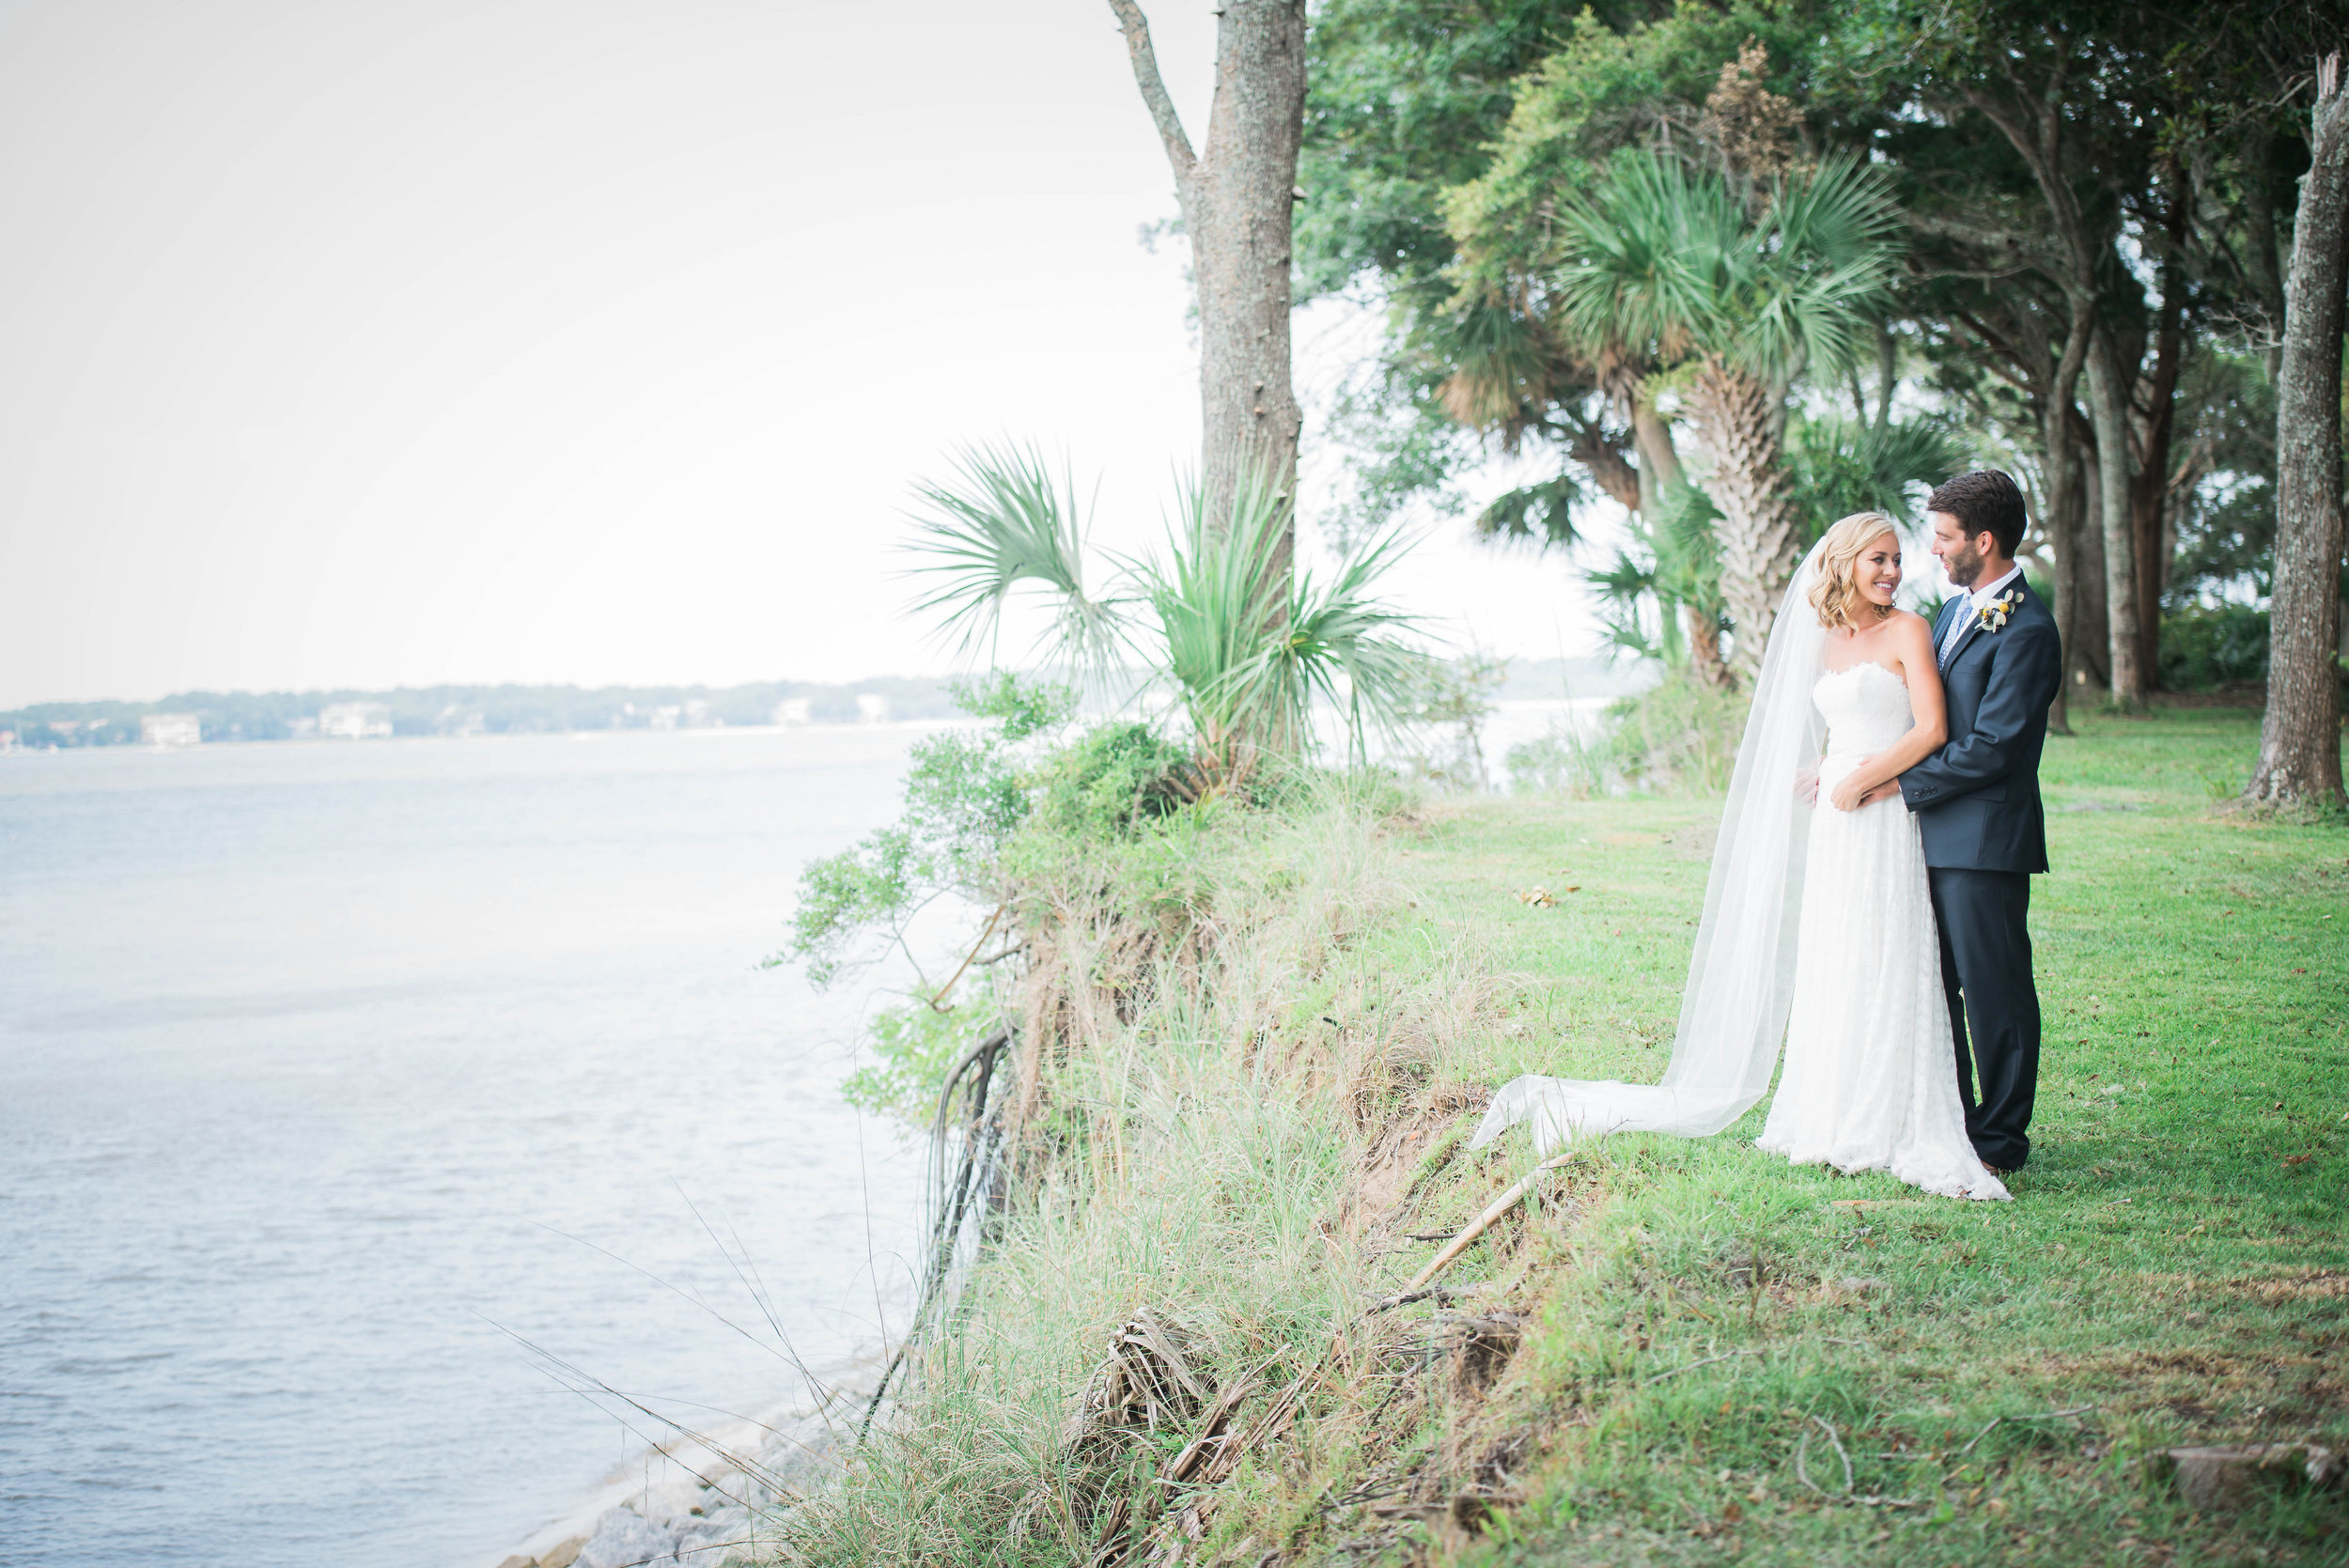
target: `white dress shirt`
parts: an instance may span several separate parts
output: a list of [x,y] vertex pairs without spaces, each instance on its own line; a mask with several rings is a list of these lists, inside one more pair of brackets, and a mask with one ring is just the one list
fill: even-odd
[[1953,617],[1944,635],[1937,655],[1937,662],[1945,664],[1957,643],[1964,636],[1966,629],[1982,608],[1996,599],[2001,591],[2020,577],[2023,569],[2019,563],[1994,582],[1974,587],[1967,596],[1967,603],[1961,612]]

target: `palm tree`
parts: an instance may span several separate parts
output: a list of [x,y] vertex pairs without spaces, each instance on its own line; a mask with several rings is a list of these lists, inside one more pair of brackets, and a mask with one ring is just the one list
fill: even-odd
[[[1718,537],[1721,514],[1703,492],[1686,483],[1672,488],[1648,517],[1635,514],[1629,524],[1630,546],[1618,548],[1611,564],[1584,575],[1605,602],[1603,616],[1611,645],[1688,673],[1708,687],[1734,685],[1719,650],[1726,614],[1721,594]],[[1897,517],[1908,510],[1910,491],[1961,468],[1967,453],[1942,425],[1929,420],[1863,423],[1832,416],[1796,417],[1784,444],[1798,548],[1807,548],[1833,519],[1872,508]]]
[[948,479],[916,487],[925,505],[911,547],[928,558],[914,570],[939,582],[915,608],[938,613],[967,653],[994,646],[1002,608],[1014,590],[1033,586],[1055,602],[1056,617],[1035,653],[1105,674],[1121,647],[1143,660],[1152,685],[1167,692],[1190,730],[1197,772],[1208,791],[1237,784],[1266,754],[1313,752],[1312,705],[1320,696],[1344,710],[1353,749],[1360,755],[1371,732],[1398,730],[1411,708],[1426,657],[1404,641],[1416,624],[1375,597],[1376,583],[1399,554],[1392,535],[1346,555],[1328,576],[1281,570],[1292,537],[1293,504],[1260,469],[1240,472],[1228,517],[1216,517],[1202,488],[1187,484],[1166,551],[1159,557],[1124,564],[1107,596],[1086,590],[1085,543],[1072,485],[1052,474],[1034,448],[997,444],[963,452]]
[[1571,259],[1554,282],[1561,319],[1571,335],[1592,347],[1649,340],[1658,345],[1713,467],[1706,486],[1721,515],[1716,527],[1721,594],[1735,625],[1732,662],[1749,675],[1757,670],[1775,609],[1796,565],[1799,525],[1783,445],[1789,395],[1798,376],[1836,374],[1852,361],[1856,340],[1890,282],[1894,213],[1878,176],[1849,158],[1830,158],[1812,171],[1778,179],[1756,213],[1721,180],[1645,150],[1619,152],[1595,190],[1562,211]]
[[[1703,686],[1719,689],[1734,685],[1719,654],[1724,619],[1715,527],[1720,514],[1701,491],[1684,483],[1667,490],[1650,516],[1635,513],[1629,523],[1630,547],[1619,547],[1610,566],[1584,573],[1604,602],[1602,617],[1612,646],[1688,673]],[[1649,634],[1647,614],[1652,602],[1655,634]]]

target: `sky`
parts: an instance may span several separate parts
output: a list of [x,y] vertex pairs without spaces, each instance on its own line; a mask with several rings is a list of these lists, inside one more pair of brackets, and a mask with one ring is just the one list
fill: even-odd
[[[1159,536],[1175,472],[1197,461],[1196,364],[1180,240],[1146,248],[1140,231],[1174,212],[1171,180],[1107,5],[1081,0],[880,4],[425,0],[332,6],[279,0],[11,0],[0,16],[0,706],[204,690],[368,688],[448,682],[710,683],[943,672],[954,660],[907,608],[909,488],[968,442],[1010,436],[1066,457],[1108,547],[1135,550]],[[1393,596],[1453,642],[1537,660],[1598,646],[1572,566],[1476,545],[1460,520],[1426,519]],[[1150,4],[1163,70],[1196,139],[1212,92],[1213,16],[1206,0]],[[1299,315],[1299,384],[1312,404],[1367,349],[1377,318],[1327,303]],[[1308,420],[1307,538],[1335,463]]]

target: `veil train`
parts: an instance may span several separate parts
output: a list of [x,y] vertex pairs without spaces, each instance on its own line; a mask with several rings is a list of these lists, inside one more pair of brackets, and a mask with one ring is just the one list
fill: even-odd
[[1828,638],[1807,600],[1824,544],[1810,551],[1781,604],[1763,661],[1721,820],[1670,1062],[1660,1081],[1653,1086],[1524,1075],[1500,1089],[1471,1142],[1481,1147],[1518,1122],[1531,1122],[1535,1147],[1544,1155],[1575,1139],[1618,1131],[1656,1131],[1700,1138],[1719,1132],[1762,1099],[1775,1071],[1790,1012],[1810,807],[1795,798],[1798,774],[1820,758],[1826,725],[1812,701]]

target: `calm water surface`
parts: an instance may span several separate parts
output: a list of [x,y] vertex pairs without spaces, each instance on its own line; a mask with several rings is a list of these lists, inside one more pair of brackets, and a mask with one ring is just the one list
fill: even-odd
[[762,1413],[801,1389],[736,1266],[754,1273],[801,1360],[829,1371],[872,1350],[880,1316],[901,1322],[920,1165],[887,1126],[861,1121],[837,1097],[858,1002],[752,966],[776,944],[798,868],[893,815],[910,730],[900,727],[102,751],[0,757],[0,1562],[286,1568],[477,1568],[643,1463],[644,1439],[552,1379],[524,1341],[690,1421],[700,1412]]

